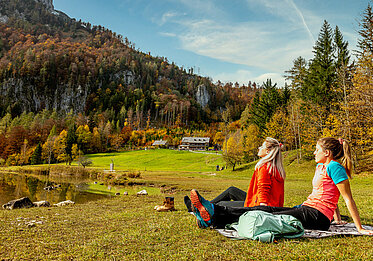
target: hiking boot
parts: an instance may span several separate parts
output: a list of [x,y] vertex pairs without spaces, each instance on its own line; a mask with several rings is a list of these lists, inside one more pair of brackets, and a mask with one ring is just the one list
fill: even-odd
[[193,212],[192,205],[190,198],[187,196],[184,197],[184,202],[187,208],[188,212]]
[[196,218],[196,222],[198,227],[203,229],[209,227],[209,225],[203,220],[198,211],[197,209],[196,212],[193,212]]
[[193,212],[195,215],[197,219],[197,223],[200,228],[201,226],[199,225],[206,226],[204,225],[210,226],[212,222],[212,217],[214,214],[214,207],[212,203],[202,197],[198,192],[198,191],[193,189],[191,192],[191,199]]
[[173,211],[175,210],[174,205],[174,197],[166,197],[164,201],[162,206],[155,206],[155,208],[154,209],[159,212]]

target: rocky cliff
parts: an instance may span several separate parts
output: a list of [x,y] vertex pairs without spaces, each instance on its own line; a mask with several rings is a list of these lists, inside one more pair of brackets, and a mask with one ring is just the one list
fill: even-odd
[[54,11],[53,0],[35,0],[35,1],[40,3],[44,5],[48,11]]
[[[1,96],[16,103],[15,105],[19,107],[18,109],[22,111],[32,111],[36,112],[45,109],[50,110],[54,109],[58,111],[68,112],[72,110],[76,112],[83,112],[85,108],[86,102],[90,91],[90,85],[84,85],[70,86],[67,84],[58,84],[55,88],[50,90],[46,89],[41,89],[29,82],[19,79],[10,78],[3,82],[0,87]],[[0,101],[0,106],[3,101]]]
[[208,104],[210,100],[210,96],[207,89],[205,85],[202,84],[197,87],[196,95],[196,99],[197,103],[201,105],[202,108],[206,107]]

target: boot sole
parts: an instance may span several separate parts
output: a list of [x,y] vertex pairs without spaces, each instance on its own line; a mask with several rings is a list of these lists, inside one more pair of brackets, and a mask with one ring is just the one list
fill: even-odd
[[203,220],[206,222],[210,221],[211,218],[209,213],[205,207],[204,207],[200,201],[199,195],[198,194],[196,190],[192,190],[191,193],[191,201],[193,205],[199,212]]

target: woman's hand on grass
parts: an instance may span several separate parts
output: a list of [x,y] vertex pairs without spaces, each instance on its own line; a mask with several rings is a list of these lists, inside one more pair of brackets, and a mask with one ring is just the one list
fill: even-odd
[[347,221],[341,220],[336,220],[332,222],[332,224],[343,225],[349,223]]
[[366,235],[373,235],[373,230],[360,229],[359,232],[360,233]]

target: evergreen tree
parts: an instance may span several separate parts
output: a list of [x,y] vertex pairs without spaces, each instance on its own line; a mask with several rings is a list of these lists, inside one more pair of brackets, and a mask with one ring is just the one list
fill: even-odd
[[259,129],[259,133],[261,133],[261,131],[265,129],[265,123],[266,125],[265,117],[262,106],[261,100],[261,96],[259,92],[256,92],[250,109],[250,119],[252,123],[256,125]]
[[289,85],[285,83],[285,85],[283,89],[282,88],[281,97],[281,104],[280,104],[281,106],[284,110],[287,115],[287,104],[289,103],[291,96],[291,91]]
[[255,95],[250,111],[250,118],[252,123],[259,127],[259,134],[263,134],[266,127],[266,123],[269,122],[276,110],[283,102],[282,98],[277,88],[276,89],[277,84],[272,84],[271,78],[266,81],[263,85],[263,91],[261,96],[258,91]]
[[314,56],[310,63],[309,70],[302,89],[302,95],[305,100],[310,100],[317,104],[326,106],[327,110],[330,111],[331,103],[333,99],[333,95],[332,91],[336,76],[335,70],[334,57],[333,32],[328,22],[325,20],[318,38],[313,48]]
[[54,124],[53,126],[48,137],[48,139],[51,138],[55,137],[56,136],[57,136],[56,126]]
[[335,61],[336,67],[337,69],[344,66],[348,66],[349,65],[350,57],[348,47],[348,42],[346,41],[344,41],[343,36],[338,27],[339,26],[336,26],[334,34],[334,41],[335,49],[336,63]]
[[32,155],[31,160],[31,165],[35,165],[43,163],[42,162],[42,147],[40,143],[39,142],[35,149]]
[[336,74],[335,95],[334,99],[338,102],[335,104],[339,107],[340,102],[346,99],[347,92],[351,83],[351,75],[352,67],[350,64],[350,57],[348,47],[348,42],[343,40],[342,34],[336,25],[334,36],[335,54],[336,61],[335,59]]
[[364,12],[362,16],[361,22],[359,22],[359,25],[360,29],[358,32],[361,37],[358,40],[357,48],[361,49],[357,51],[359,56],[366,52],[373,54],[373,15],[372,8],[370,4],[368,4],[368,6]]
[[293,90],[298,90],[302,88],[304,84],[305,79],[307,72],[307,63],[305,59],[300,56],[293,61],[293,66],[290,70],[286,71],[285,72],[285,79],[287,80],[291,80],[291,86]]

